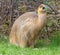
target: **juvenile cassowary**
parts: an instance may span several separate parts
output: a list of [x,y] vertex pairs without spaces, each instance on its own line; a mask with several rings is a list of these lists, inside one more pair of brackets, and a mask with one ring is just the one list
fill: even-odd
[[21,15],[14,23],[12,27],[9,39],[11,44],[12,44],[22,47],[34,47],[35,44],[37,39],[38,39],[38,37],[41,32],[41,31],[45,25],[46,21],[46,14],[47,16],[46,11],[49,10],[50,12],[51,8],[50,7],[44,4],[40,4],[37,9],[37,12],[33,11],[34,12],[27,12]]

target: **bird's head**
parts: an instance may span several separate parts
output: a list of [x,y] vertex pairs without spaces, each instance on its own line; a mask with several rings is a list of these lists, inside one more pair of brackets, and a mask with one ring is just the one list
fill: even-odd
[[48,13],[52,13],[53,9],[49,6],[44,4],[41,4],[39,5],[37,11],[38,9],[38,13],[46,13],[47,12]]

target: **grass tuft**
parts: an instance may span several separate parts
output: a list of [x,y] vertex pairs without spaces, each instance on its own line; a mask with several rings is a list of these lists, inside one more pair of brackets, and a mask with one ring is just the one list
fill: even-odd
[[51,41],[49,45],[44,44],[46,43],[44,39],[38,41],[36,45],[35,44],[35,48],[21,48],[14,45],[11,45],[7,40],[6,42],[7,38],[4,42],[0,39],[1,43],[0,41],[0,55],[60,55],[60,31],[59,31],[52,33],[52,34],[50,38]]

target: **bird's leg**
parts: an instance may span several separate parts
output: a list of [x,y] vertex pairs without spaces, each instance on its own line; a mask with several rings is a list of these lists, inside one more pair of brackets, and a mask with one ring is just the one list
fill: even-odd
[[30,47],[33,48],[35,44],[35,40],[31,40],[29,44]]
[[20,43],[20,47],[24,48],[24,47],[28,46],[27,45],[26,41],[22,40]]
[[28,47],[33,48],[34,48],[34,44],[32,44]]
[[19,43],[20,47],[25,48],[23,47],[27,47],[27,39],[22,36]]

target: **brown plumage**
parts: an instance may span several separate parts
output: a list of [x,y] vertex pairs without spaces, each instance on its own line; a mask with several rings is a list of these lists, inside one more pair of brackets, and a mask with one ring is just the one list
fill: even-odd
[[34,47],[34,45],[36,41],[37,40],[40,33],[44,26],[46,22],[46,11],[45,13],[46,9],[47,8],[49,7],[43,4],[42,4],[40,5],[39,6],[37,10],[37,14],[36,12],[27,12],[19,17],[14,23],[11,30],[10,36],[9,40],[10,38],[10,43],[17,45],[21,47],[25,47],[29,46],[30,47]]

